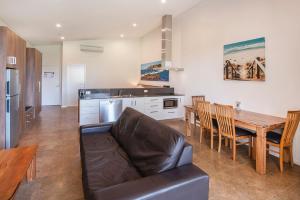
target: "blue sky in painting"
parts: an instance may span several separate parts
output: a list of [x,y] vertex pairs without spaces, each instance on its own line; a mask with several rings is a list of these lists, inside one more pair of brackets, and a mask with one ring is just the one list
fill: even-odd
[[234,43],[226,45],[224,45],[224,55],[232,53],[249,49],[265,48],[265,39],[263,36],[262,38],[252,39],[254,40],[249,40],[241,42]]

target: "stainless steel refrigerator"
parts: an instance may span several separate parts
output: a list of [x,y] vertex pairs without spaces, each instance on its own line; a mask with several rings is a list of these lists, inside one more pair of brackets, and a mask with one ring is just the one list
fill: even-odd
[[17,146],[19,141],[20,134],[19,121],[19,110],[20,112],[19,99],[20,90],[19,81],[19,71],[16,69],[6,69],[6,123],[5,144],[5,148],[12,148]]

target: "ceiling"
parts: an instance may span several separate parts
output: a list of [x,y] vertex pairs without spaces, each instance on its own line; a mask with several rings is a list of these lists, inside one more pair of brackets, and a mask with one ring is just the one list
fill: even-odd
[[[126,38],[133,38],[140,37],[160,25],[161,21],[161,17],[165,14],[171,14],[175,16],[187,10],[202,0],[169,0],[163,5],[160,0],[0,0],[0,18],[22,37],[33,44],[37,44],[56,43],[60,41],[60,36],[64,36],[66,40],[96,39],[107,38],[113,38],[120,37],[120,34],[124,34]],[[60,23],[63,28],[56,28],[56,23]],[[137,27],[133,28],[132,23],[137,23]]]

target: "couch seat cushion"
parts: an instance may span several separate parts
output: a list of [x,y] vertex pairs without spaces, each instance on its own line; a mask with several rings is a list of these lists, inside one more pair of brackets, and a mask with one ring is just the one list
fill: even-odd
[[97,134],[81,134],[81,154],[83,173],[83,181],[86,188],[87,192],[98,190],[102,188],[137,179],[141,177],[139,173],[131,163],[126,153],[122,149],[111,135],[110,133],[99,133]]

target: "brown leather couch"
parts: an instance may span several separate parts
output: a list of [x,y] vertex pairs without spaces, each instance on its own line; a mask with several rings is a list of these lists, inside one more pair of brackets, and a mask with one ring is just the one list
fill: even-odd
[[89,125],[80,127],[80,147],[82,166],[82,176],[85,199],[92,200],[138,199],[165,200],[208,200],[209,180],[208,175],[200,169],[192,164],[192,146],[185,142],[184,136],[177,131],[160,123],[157,121],[130,108],[126,108],[116,123],[103,125]]

